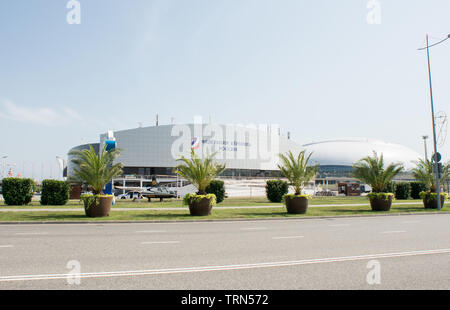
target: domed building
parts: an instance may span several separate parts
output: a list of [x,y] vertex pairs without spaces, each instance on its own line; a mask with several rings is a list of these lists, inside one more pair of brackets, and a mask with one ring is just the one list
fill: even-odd
[[407,171],[415,167],[415,162],[422,156],[418,153],[400,144],[388,143],[383,141],[370,139],[358,138],[347,138],[345,139],[329,140],[304,144],[303,146],[309,152],[313,152],[310,159],[315,163],[320,165],[320,171],[319,175],[322,177],[330,176],[337,177],[349,177],[352,170],[352,165],[364,157],[373,155],[373,151],[379,155],[383,154],[385,164],[396,163],[402,164]]

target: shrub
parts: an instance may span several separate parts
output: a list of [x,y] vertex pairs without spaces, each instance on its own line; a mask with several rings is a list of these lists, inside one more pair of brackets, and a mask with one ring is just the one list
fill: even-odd
[[92,194],[81,194],[80,199],[81,203],[82,201],[86,210],[87,209],[95,202],[95,196]]
[[313,153],[306,154],[306,150],[302,151],[296,156],[290,151],[285,154],[279,154],[280,159],[281,163],[278,167],[282,175],[287,179],[294,190],[294,194],[298,195],[302,194],[302,189],[314,178],[317,173],[319,169],[319,165],[312,166],[308,164],[310,158]]
[[394,193],[395,189],[394,183],[392,182],[393,181],[389,182],[386,184],[383,192],[390,193]]
[[[432,192],[428,191],[424,191],[419,193],[420,198],[427,201],[428,202],[432,201],[436,201],[437,199],[437,193]],[[448,198],[448,194],[444,192],[443,192],[439,194],[441,195],[439,196],[445,197],[442,199],[447,200]]]
[[106,144],[98,155],[91,144],[89,149],[79,150],[73,150],[68,154],[74,157],[71,162],[74,166],[73,175],[68,178],[69,182],[80,183],[84,182],[90,186],[94,194],[100,194],[106,185],[115,177],[120,176],[123,172],[123,163],[118,163],[114,164],[115,159],[120,155],[121,150],[117,148],[106,152]]
[[413,199],[421,199],[420,194],[421,192],[428,191],[429,189],[429,188],[425,183],[421,182],[410,182],[411,193],[410,194]]
[[377,193],[387,192],[390,193],[394,190],[392,185],[392,181],[394,177],[403,171],[403,166],[398,164],[389,164],[386,168],[385,166],[383,154],[382,153],[379,157],[374,150],[373,156],[368,156],[361,159],[353,165],[353,169],[352,176],[367,184],[371,186],[372,192]]
[[209,194],[214,194],[216,197],[216,201],[217,203],[221,203],[224,200],[225,196],[225,188],[224,181],[220,180],[212,180],[209,185],[209,186],[206,187],[206,193]]
[[[114,197],[114,195],[102,194],[96,194],[96,195],[89,193],[85,193],[87,194],[82,194],[80,197],[80,203],[81,201],[84,205],[84,207],[86,210],[92,207],[96,207],[99,205],[99,201],[101,197]],[[114,205],[114,201],[113,199],[113,203]]]
[[24,205],[30,203],[35,189],[35,185],[33,179],[21,178],[6,178],[2,180],[2,189],[4,200],[7,205]]
[[[431,160],[425,159],[419,159],[417,163],[417,167],[412,170],[412,174],[417,181],[425,183],[428,188],[431,192],[436,192],[436,181],[434,171],[434,164]],[[450,162],[441,166],[441,176],[438,184],[445,184],[446,182],[445,180],[449,177],[450,173]]]
[[288,193],[288,186],[289,186],[287,182],[280,180],[268,180],[266,183],[266,195],[270,202],[281,202],[283,198],[284,195]]
[[190,159],[183,156],[176,160],[183,162],[175,168],[175,173],[181,176],[193,184],[198,190],[197,194],[203,195],[206,194],[206,188],[213,179],[222,173],[225,169],[225,165],[219,164],[214,161],[214,157],[216,153],[208,154],[202,158],[201,158],[196,154],[192,148],[191,153],[191,157]]
[[410,183],[406,182],[395,183],[395,198],[398,199],[408,199],[410,195],[411,192]]
[[69,198],[69,193],[70,187],[68,183],[64,181],[52,180],[43,180],[42,184],[41,205],[64,205],[68,202]]
[[370,193],[366,196],[371,200],[376,199],[389,200],[389,198],[394,198],[394,194],[392,193],[387,193],[383,192],[381,193],[377,193],[371,192],[373,193]]
[[282,198],[285,203],[286,199],[293,199],[298,197],[303,198],[309,199],[308,200],[312,198],[312,196],[308,194],[302,194],[298,195],[292,194],[287,194],[283,195],[283,198]]

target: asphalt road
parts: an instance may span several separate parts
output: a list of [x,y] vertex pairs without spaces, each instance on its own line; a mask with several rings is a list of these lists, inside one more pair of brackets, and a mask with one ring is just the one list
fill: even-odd
[[373,217],[222,222],[139,224],[60,224],[0,225],[0,289],[227,289],[450,289],[450,214],[418,215]]

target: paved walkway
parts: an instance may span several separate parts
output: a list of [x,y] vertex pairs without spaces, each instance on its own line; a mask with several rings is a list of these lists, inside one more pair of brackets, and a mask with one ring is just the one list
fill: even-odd
[[[79,211],[84,211],[84,208],[43,208],[37,207],[32,209],[28,208],[8,208],[0,207],[0,212],[56,212]],[[120,208],[114,207],[110,210],[115,211],[167,211],[188,210],[188,207],[168,207],[164,208],[158,207],[154,208],[150,207],[132,208]],[[262,206],[215,206],[214,209],[257,209],[280,208],[284,208],[284,205],[264,205]],[[335,204],[313,205],[309,205],[309,207],[343,207],[366,206],[370,203],[364,203],[362,204]],[[393,206],[398,205],[420,205],[424,203],[420,202],[403,202],[401,203],[393,203]]]

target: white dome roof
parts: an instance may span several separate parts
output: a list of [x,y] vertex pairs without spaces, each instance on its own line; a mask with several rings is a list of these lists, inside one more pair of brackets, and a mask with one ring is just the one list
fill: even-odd
[[383,142],[378,140],[349,138],[349,139],[330,140],[328,141],[316,142],[303,145],[303,147],[307,149],[307,152],[313,152],[311,160],[321,165],[338,165],[351,166],[360,159],[364,157],[373,155],[373,151],[377,152],[378,156],[382,153],[384,158],[385,164],[396,163],[401,163],[407,171],[415,167],[414,161],[417,161],[421,156],[419,153],[404,146],[397,144]]

